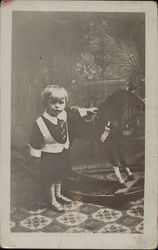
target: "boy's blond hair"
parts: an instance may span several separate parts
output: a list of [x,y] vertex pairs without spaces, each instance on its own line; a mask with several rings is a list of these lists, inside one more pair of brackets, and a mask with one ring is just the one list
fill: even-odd
[[61,100],[65,100],[65,101],[67,105],[68,99],[68,94],[65,88],[59,85],[49,85],[42,91],[41,96],[43,101],[45,105],[47,104],[49,99]]

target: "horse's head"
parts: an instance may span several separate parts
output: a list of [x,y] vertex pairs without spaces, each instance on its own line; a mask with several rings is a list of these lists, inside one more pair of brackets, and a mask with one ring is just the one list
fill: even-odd
[[132,133],[132,132],[137,130],[137,131],[144,127],[144,113],[145,105],[143,101],[140,97],[137,96],[133,90],[134,89],[127,89],[123,90],[120,90],[115,92],[104,101],[98,110],[96,118],[96,127],[99,131],[103,131],[109,120],[113,129],[120,129],[126,134]]

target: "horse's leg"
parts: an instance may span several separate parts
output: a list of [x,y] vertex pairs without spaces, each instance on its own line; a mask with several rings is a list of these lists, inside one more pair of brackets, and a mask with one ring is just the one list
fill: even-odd
[[109,162],[111,163],[116,177],[118,181],[122,187],[126,187],[125,185],[125,181],[124,181],[120,172],[119,163],[119,159],[120,143],[120,138],[119,133],[112,133],[114,134],[110,134],[109,138],[105,141],[105,148],[108,158]]
[[128,179],[127,178],[128,181],[133,180],[134,180],[134,177],[129,167],[128,166],[127,162],[126,161],[123,153],[122,150],[120,150],[119,155],[120,159],[119,160],[121,164],[121,165],[123,168],[126,174]]

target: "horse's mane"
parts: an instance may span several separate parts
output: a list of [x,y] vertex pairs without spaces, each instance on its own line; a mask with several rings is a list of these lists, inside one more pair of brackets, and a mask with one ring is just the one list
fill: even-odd
[[144,115],[145,107],[145,103],[134,93],[129,90],[123,89],[125,90],[118,90],[116,91],[112,94],[102,103],[98,109],[96,122],[97,126],[100,127],[100,131],[104,126],[109,121],[116,123],[118,123],[118,126],[122,126],[123,127],[132,122],[133,124],[136,119],[137,118],[141,116],[143,117]]
[[127,91],[125,90],[118,90],[114,92],[108,97],[107,97],[105,101],[103,101],[98,109],[99,111],[99,113],[104,111],[107,110],[111,109],[112,107],[115,108],[117,104],[117,108],[119,104],[121,105],[124,100],[124,97],[127,96]]
[[107,98],[104,102],[102,102],[99,108],[100,111],[106,110],[110,108],[112,106],[117,108],[118,106],[116,105],[122,105],[127,101],[129,100],[131,105],[136,106],[142,106],[139,108],[144,110],[145,106],[144,99],[143,101],[140,97],[128,90],[122,89],[124,90],[118,90],[114,92],[108,97]]

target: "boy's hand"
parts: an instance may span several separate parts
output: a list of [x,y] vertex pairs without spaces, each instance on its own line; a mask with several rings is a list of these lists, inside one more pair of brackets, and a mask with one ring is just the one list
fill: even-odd
[[109,131],[105,130],[104,131],[101,136],[100,139],[103,144],[107,138],[109,134]]
[[97,107],[89,107],[91,108],[87,108],[87,113],[88,113],[97,114],[95,113],[99,110],[98,109]]

